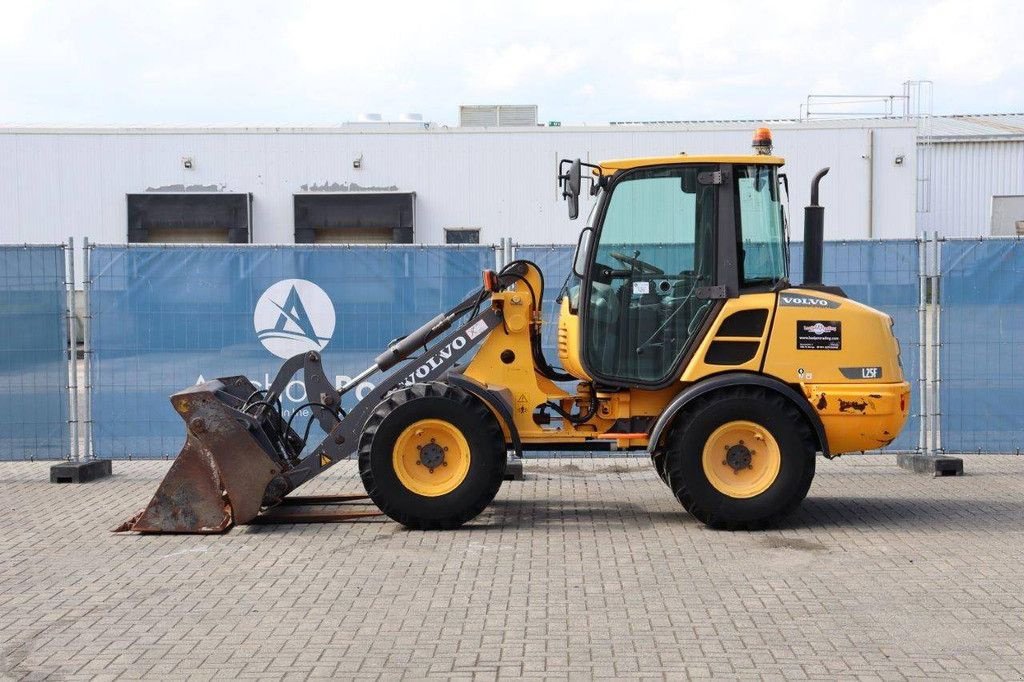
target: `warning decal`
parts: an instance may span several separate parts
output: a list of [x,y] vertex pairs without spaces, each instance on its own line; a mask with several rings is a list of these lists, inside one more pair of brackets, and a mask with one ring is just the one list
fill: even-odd
[[481,334],[487,331],[487,325],[484,320],[480,320],[466,330],[466,335],[470,340],[474,339]]
[[325,454],[320,454],[320,464],[321,468],[328,466],[332,464],[332,460]]

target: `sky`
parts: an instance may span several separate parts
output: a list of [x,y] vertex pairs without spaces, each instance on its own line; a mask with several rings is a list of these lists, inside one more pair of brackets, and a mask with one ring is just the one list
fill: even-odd
[[[541,121],[596,124],[612,121],[795,118],[809,94],[901,94],[904,80],[932,80],[932,110],[935,114],[1024,112],[1024,2],[996,0],[816,2],[561,1],[472,2],[372,0],[287,2],[190,0],[146,2],[0,0],[0,124],[336,124],[373,112],[395,121],[403,113],[421,113],[425,120],[456,125],[460,104],[537,104]],[[864,103],[857,111],[880,112],[881,103]]]

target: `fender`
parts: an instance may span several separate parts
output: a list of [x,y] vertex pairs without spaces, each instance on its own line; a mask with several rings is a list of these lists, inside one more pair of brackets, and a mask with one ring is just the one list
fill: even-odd
[[500,417],[509,432],[512,447],[516,457],[522,458],[523,453],[521,440],[510,409],[506,402],[495,392],[490,390],[483,385],[457,371],[453,371],[444,376],[443,380],[468,392],[477,397],[490,407],[494,413]]
[[777,392],[794,404],[808,420],[816,436],[819,447],[824,456],[829,457],[828,443],[823,424],[806,399],[791,387],[773,377],[745,372],[732,372],[718,375],[696,382],[687,387],[668,404],[651,429],[649,438],[648,451],[653,452],[666,429],[680,410],[695,398],[713,391],[732,386],[759,386]]

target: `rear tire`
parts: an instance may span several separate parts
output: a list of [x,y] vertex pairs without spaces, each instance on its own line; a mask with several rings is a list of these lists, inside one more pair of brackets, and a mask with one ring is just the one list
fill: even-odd
[[359,442],[359,468],[364,487],[371,500],[389,517],[408,528],[424,530],[457,528],[477,516],[493,500],[503,481],[506,463],[505,441],[500,427],[493,414],[481,401],[463,390],[443,383],[417,384],[397,391],[382,400],[367,421]]
[[667,441],[665,466],[668,480],[674,494],[687,511],[712,528],[735,530],[754,530],[770,526],[795,509],[807,495],[815,470],[816,445],[810,426],[795,405],[777,393],[760,387],[737,387],[699,398],[679,415]]

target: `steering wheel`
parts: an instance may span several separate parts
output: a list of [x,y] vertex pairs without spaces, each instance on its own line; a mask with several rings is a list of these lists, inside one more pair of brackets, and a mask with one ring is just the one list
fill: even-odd
[[666,274],[663,270],[653,265],[632,257],[616,252],[610,252],[609,256],[617,260],[638,270],[640,274],[661,275]]

